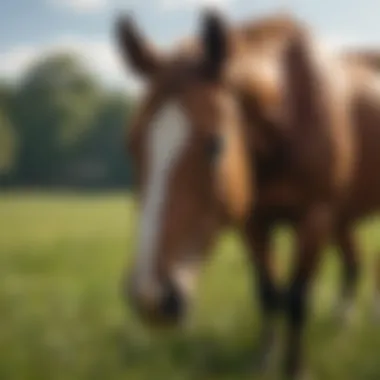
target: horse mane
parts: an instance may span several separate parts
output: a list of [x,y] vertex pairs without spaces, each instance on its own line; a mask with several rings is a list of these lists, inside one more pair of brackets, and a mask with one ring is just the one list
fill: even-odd
[[286,38],[299,31],[305,28],[304,24],[299,20],[293,16],[281,13],[268,16],[258,19],[254,19],[240,27],[240,34],[250,43],[266,43],[275,40]]
[[351,49],[343,52],[343,57],[352,62],[359,64],[363,64],[372,68],[376,70],[380,70],[380,51],[373,49]]

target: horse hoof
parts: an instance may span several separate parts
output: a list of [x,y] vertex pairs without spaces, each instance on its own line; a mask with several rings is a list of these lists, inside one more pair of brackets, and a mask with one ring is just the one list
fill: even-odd
[[256,366],[257,371],[263,374],[268,373],[272,367],[274,362],[274,349],[267,349],[266,353],[264,351],[260,353],[259,358],[258,356],[255,368]]
[[274,333],[270,338],[263,342],[257,359],[258,361],[258,367],[261,373],[268,373],[273,367],[275,363],[277,354],[277,350],[279,346],[277,338]]
[[275,362],[276,346],[274,342],[271,342],[269,345],[267,341],[267,344],[263,345],[255,356],[251,366],[250,365],[250,370],[261,375],[261,376],[265,376],[270,373],[273,367]]
[[259,341],[259,350],[257,354],[253,363],[253,370],[260,373],[264,375],[270,371],[274,364],[276,355],[276,351],[278,346],[278,337],[276,333],[274,325],[272,321],[265,326],[261,332],[261,335]]
[[299,371],[293,375],[288,375],[284,377],[284,380],[314,380],[314,378],[311,374],[310,371],[304,369]]
[[372,318],[375,324],[376,323],[380,323],[380,299],[376,299],[373,303]]
[[337,306],[335,313],[335,318],[337,322],[345,327],[351,326],[354,322],[355,320],[355,309],[353,304],[349,303],[344,303]]

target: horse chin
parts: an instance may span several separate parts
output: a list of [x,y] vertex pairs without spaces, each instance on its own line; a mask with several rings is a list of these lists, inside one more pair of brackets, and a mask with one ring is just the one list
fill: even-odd
[[144,324],[150,331],[154,333],[169,332],[180,330],[184,325],[184,318],[178,319],[154,318],[155,319],[150,318],[152,319],[146,319],[144,320]]
[[188,313],[188,308],[179,315],[175,316],[169,316],[158,313],[152,313],[140,311],[138,314],[139,319],[143,323],[144,327],[148,329],[152,332],[157,333],[171,331],[175,330],[182,329],[186,324]]
[[188,289],[184,289],[178,286],[173,284],[174,285],[168,287],[162,298],[159,302],[148,305],[135,305],[135,311],[137,316],[145,327],[152,331],[173,330],[182,328],[188,320],[190,305],[191,307],[192,294]]

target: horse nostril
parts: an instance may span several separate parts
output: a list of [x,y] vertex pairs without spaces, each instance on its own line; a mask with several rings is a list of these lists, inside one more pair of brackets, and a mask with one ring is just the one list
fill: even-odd
[[161,311],[166,318],[176,320],[180,320],[184,316],[185,310],[185,301],[183,297],[178,290],[175,289],[175,287],[170,285],[167,290],[162,300],[161,307]]
[[185,313],[186,299],[179,289],[169,281],[136,282],[136,277],[125,276],[123,284],[123,294],[127,302],[142,320],[154,325],[167,324],[177,324],[181,322]]

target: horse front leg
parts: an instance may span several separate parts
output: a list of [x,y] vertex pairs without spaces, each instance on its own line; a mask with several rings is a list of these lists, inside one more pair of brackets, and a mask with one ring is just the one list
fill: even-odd
[[339,223],[337,230],[337,241],[343,264],[343,287],[341,293],[340,299],[337,306],[337,310],[338,318],[346,323],[352,321],[355,297],[359,278],[359,267],[358,252],[352,228],[348,223]]
[[302,342],[307,318],[307,305],[308,295],[312,278],[316,271],[321,253],[331,229],[331,213],[329,209],[326,205],[316,205],[309,209],[304,215],[296,226],[296,252],[294,272],[291,278],[291,283],[286,296],[286,309],[288,324],[287,338],[285,348],[286,352],[285,357],[284,372],[286,379],[296,379],[303,378],[304,372],[302,357],[304,349]]
[[270,364],[274,352],[276,340],[275,327],[275,320],[281,304],[281,296],[275,280],[272,262],[271,247],[271,236],[272,226],[270,222],[259,218],[252,218],[247,224],[244,232],[247,244],[249,248],[250,259],[257,273],[256,277],[259,299],[259,303],[262,314],[262,325],[260,337],[260,343],[258,362],[260,369],[266,370]]

